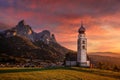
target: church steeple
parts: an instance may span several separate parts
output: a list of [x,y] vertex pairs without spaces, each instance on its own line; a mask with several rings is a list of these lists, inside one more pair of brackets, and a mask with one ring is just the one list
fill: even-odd
[[84,34],[86,30],[83,25],[83,22],[81,22],[81,26],[78,31],[80,34]]
[[88,60],[87,59],[87,38],[85,36],[85,31],[86,31],[84,27],[82,22],[81,21],[81,26],[78,31],[79,32],[78,37],[77,50],[77,62],[78,66],[87,67],[91,66],[90,65]]

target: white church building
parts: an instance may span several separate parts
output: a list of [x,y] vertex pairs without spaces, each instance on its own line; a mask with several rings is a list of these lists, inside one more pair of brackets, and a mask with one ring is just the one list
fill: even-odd
[[86,29],[84,27],[82,23],[81,26],[78,31],[78,35],[77,46],[77,54],[69,54],[65,57],[67,57],[65,61],[65,65],[68,66],[75,66],[86,67],[90,67],[90,61],[88,60],[87,49],[87,39],[85,35],[87,35],[85,33]]

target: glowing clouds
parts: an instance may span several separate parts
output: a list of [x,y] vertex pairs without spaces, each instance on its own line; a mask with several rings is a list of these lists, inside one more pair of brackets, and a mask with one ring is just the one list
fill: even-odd
[[[59,43],[70,49],[75,50],[77,49],[76,41],[77,41],[78,34],[78,30],[80,26],[81,20],[84,22],[84,25],[87,31],[86,30],[86,35],[88,39],[88,52],[101,51],[110,51],[114,52],[119,51],[120,44],[118,43],[120,40],[120,33],[119,35],[120,27],[120,0],[99,0],[101,1],[95,0],[0,0],[0,11],[1,9],[0,16],[0,22],[7,24],[12,25],[12,27],[17,24],[18,21],[19,23],[19,20],[25,19],[26,23],[30,25],[34,31],[39,32],[45,29],[47,29],[54,33],[56,38],[58,42]],[[2,29],[5,27],[1,27],[0,29]]]

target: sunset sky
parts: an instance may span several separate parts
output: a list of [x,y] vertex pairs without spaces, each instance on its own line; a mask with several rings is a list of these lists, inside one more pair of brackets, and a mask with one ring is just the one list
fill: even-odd
[[[51,33],[54,33],[58,43],[68,48],[76,51],[77,47],[77,44],[78,30],[80,26],[82,20],[84,24],[84,26],[86,29],[86,36],[88,40],[88,52],[103,52],[107,51],[112,52],[120,52],[120,0],[0,0],[0,25],[5,24],[10,26],[13,27],[21,20],[24,19],[26,23],[30,25],[34,31],[39,32],[46,29],[51,31]],[[6,29],[11,27],[0,27],[0,31]]]

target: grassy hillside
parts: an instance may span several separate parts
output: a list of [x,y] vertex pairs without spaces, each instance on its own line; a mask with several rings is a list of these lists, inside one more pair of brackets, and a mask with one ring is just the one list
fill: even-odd
[[120,80],[120,73],[111,71],[104,70],[94,69],[81,68],[75,67],[71,67],[73,68],[51,68],[47,69],[31,68],[25,68],[27,69],[23,68],[1,68],[0,71],[0,80]]

